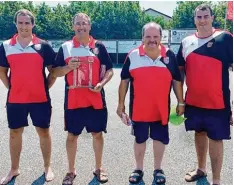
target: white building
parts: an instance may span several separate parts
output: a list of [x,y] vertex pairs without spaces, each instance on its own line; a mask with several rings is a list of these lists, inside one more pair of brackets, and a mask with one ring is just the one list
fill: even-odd
[[171,20],[173,18],[169,16],[160,12],[155,10],[151,8],[147,8],[149,9],[144,10],[144,13],[154,17],[158,16],[162,17],[167,21]]

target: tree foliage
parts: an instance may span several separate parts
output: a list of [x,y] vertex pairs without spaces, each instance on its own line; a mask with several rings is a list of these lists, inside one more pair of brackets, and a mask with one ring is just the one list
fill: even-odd
[[[213,13],[215,18],[213,24],[213,25],[215,28],[224,29],[225,21],[225,15],[227,4],[227,2],[223,1],[222,2],[202,1],[179,1],[181,2],[177,2],[177,6],[173,14],[171,27],[176,28],[195,28],[194,21],[194,11],[197,6],[203,3],[209,4],[213,10]],[[227,19],[226,25],[226,29],[230,31],[231,33],[233,30],[233,25],[232,21],[228,20]]]
[[[98,39],[141,39],[141,31],[144,24],[151,21],[155,21],[161,25],[163,29],[182,28],[184,29],[189,28],[194,28],[193,13],[196,6],[203,2],[202,1],[196,2],[197,1],[189,2],[178,2],[178,6],[174,12],[172,21],[166,21],[161,17],[152,17],[144,13],[144,10],[142,10],[138,1],[73,1],[66,5],[61,5],[59,4],[55,7],[51,7],[43,3],[39,5],[35,5],[31,2],[11,1],[0,2],[0,40],[7,39],[16,33],[16,28],[13,22],[13,18],[16,11],[23,8],[28,9],[33,12],[36,18],[34,32],[40,37],[47,40],[54,40],[59,39],[64,40],[71,39],[73,35],[72,24],[72,17],[78,12],[82,12],[86,13],[91,17],[92,27],[91,34]],[[207,2],[211,4],[214,10],[215,17],[214,26],[217,28],[223,28],[225,23],[225,14],[226,2]],[[233,24],[232,26],[232,21],[227,21],[227,29],[232,32]]]

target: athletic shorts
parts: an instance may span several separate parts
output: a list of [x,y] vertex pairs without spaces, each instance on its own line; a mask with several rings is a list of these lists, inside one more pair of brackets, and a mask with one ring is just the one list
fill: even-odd
[[135,137],[136,143],[140,144],[146,142],[149,137],[154,140],[160,141],[161,142],[166,145],[169,143],[169,134],[168,123],[167,125],[163,125],[162,126],[161,121],[153,122],[135,122],[134,120],[132,127],[132,135],[136,136]]
[[79,135],[81,134],[83,129],[86,128],[86,130],[88,133],[92,132],[96,133],[103,132],[101,131],[106,132],[107,124],[107,119],[108,115],[107,110],[106,108],[102,109],[95,109],[92,107],[89,107],[85,108],[81,108],[69,110],[65,110],[65,130],[74,135]]
[[19,128],[28,126],[28,115],[30,115],[33,125],[37,127],[44,128],[49,128],[50,126],[51,115],[52,109],[51,104],[50,102],[46,102],[44,103],[29,103],[25,104],[11,103],[7,103],[6,108],[7,112],[8,126],[10,129],[17,129]]
[[220,110],[208,109],[199,108],[187,105],[186,104],[184,116],[188,119],[186,119],[185,124],[186,131],[194,131],[199,133],[200,132],[207,132],[207,135],[210,139],[215,140],[222,140],[226,139],[227,140],[231,139],[230,132],[230,120],[231,112],[224,109]]

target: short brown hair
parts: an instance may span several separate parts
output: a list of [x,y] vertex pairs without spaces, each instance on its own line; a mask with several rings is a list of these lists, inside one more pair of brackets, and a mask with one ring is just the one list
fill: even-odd
[[17,23],[17,16],[21,15],[24,16],[29,16],[32,24],[34,25],[35,23],[35,18],[33,14],[33,13],[26,9],[21,9],[15,13],[14,18],[14,23]]
[[206,11],[204,10],[209,10],[210,12],[211,17],[213,14],[213,10],[212,10],[210,5],[206,4],[201,4],[195,8],[194,12],[194,16],[196,16],[196,12],[199,10]]
[[89,16],[87,14],[83,13],[80,12],[80,13],[75,14],[72,19],[72,24],[74,25],[75,18],[78,16],[80,16],[84,17],[88,19],[89,24],[91,24],[91,20]]

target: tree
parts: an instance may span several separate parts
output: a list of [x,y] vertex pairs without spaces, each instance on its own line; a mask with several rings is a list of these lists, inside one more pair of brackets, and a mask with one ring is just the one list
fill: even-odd
[[71,39],[72,31],[72,19],[71,14],[67,11],[67,7],[65,6],[61,6],[59,3],[56,8],[53,9],[53,13],[49,20],[48,20],[49,22],[47,24],[47,30],[46,30],[49,34],[47,39],[53,40],[58,39],[60,39],[64,40]]
[[201,1],[185,1],[181,2],[177,2],[178,6],[177,5],[176,9],[173,14],[172,19],[172,27],[175,28],[195,28],[194,21],[194,11],[197,6],[203,3],[207,3],[209,4],[211,2]]
[[[220,2],[200,1],[196,1],[190,2],[192,1],[187,1],[185,2],[178,2],[177,1],[178,5],[176,9],[173,14],[172,27],[175,28],[195,28],[194,21],[194,11],[197,6],[203,3],[210,4],[212,9],[213,9],[214,17],[215,17],[213,25],[216,28],[222,29],[224,28],[225,20],[225,14],[226,10],[227,2]],[[232,21],[227,20],[227,28],[231,33],[233,30],[233,25]]]
[[52,34],[47,31],[49,26],[50,20],[51,20],[53,15],[52,12],[51,8],[43,2],[43,3],[36,8],[37,13],[36,14],[36,19],[35,24],[36,22],[35,30],[35,34],[36,32],[37,36],[45,39],[50,39]]
[[83,12],[87,14],[91,17],[92,27],[91,34],[98,39],[141,39],[141,30],[144,24],[151,21],[154,21],[160,24],[164,29],[170,26],[162,17],[153,17],[144,14],[144,11],[142,10],[138,1],[72,1],[68,6],[59,4],[55,7],[50,7],[44,3],[36,6],[30,1],[27,3],[17,1],[15,2],[0,2],[0,39],[6,39],[11,37],[16,32],[16,28],[13,23],[13,19],[15,12],[22,8],[30,10],[35,16],[35,24],[34,31],[37,36],[43,39],[48,40],[62,39],[64,40],[71,39],[74,33],[72,29],[72,17],[79,12]]
[[[227,6],[227,2],[218,2],[218,3],[214,5],[214,14],[215,18],[214,23],[214,27],[219,28],[220,28],[224,29],[225,25],[225,15]],[[226,20],[226,29],[232,33],[233,31],[233,21],[231,20]]]
[[5,1],[7,2],[2,2],[0,5],[0,31],[1,39],[8,39],[14,35],[16,31],[16,28],[14,24],[14,14],[19,10],[26,7],[27,4],[22,2],[15,2]]

